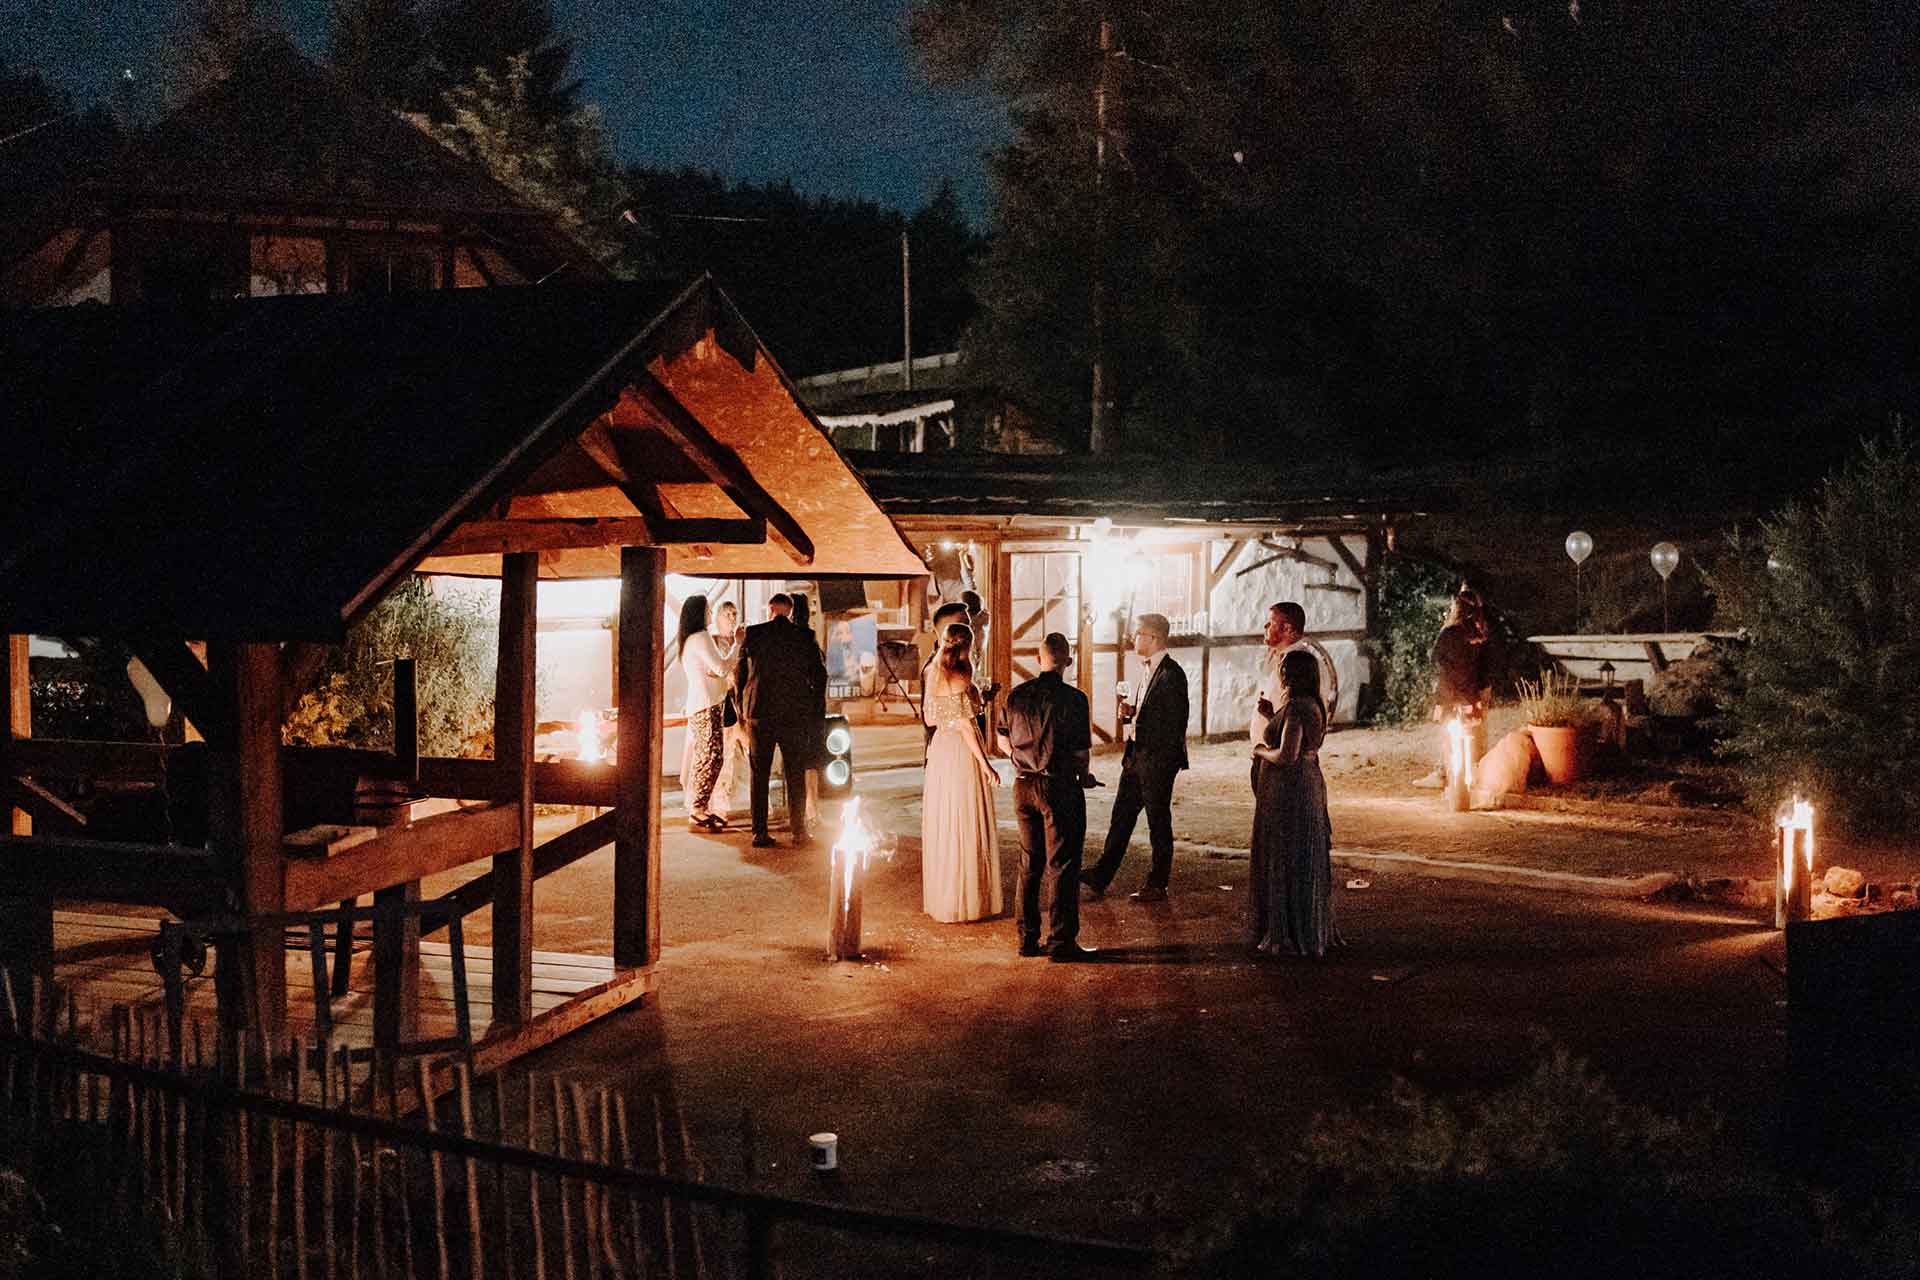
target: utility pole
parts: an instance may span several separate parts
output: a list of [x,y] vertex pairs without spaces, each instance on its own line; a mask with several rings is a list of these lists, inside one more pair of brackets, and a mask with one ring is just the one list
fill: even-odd
[[1110,451],[1113,444],[1107,410],[1109,395],[1106,376],[1105,323],[1105,282],[1104,277],[1107,222],[1104,174],[1107,148],[1107,115],[1112,34],[1110,20],[1103,13],[1099,25],[1099,62],[1094,98],[1096,132],[1095,203],[1096,220],[1091,289],[1091,319],[1093,346],[1091,377],[1091,411],[1090,452],[1098,454]]
[[910,260],[909,231],[903,228],[900,239],[902,282],[903,366],[903,388],[909,390],[913,389],[913,367],[911,313]]

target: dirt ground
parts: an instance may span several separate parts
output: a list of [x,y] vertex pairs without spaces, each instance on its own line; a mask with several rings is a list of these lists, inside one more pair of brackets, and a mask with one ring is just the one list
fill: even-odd
[[[736,1170],[743,1110],[752,1113],[768,1190],[942,1217],[1143,1242],[1203,1219],[1258,1161],[1283,1156],[1318,1110],[1379,1100],[1397,1075],[1445,1093],[1503,1085],[1531,1066],[1546,1041],[1587,1056],[1631,1098],[1677,1111],[1705,1101],[1729,1115],[1735,1132],[1764,1144],[1778,1116],[1785,1042],[1781,939],[1750,910],[1620,900],[1386,871],[1340,871],[1335,910],[1350,945],[1326,962],[1256,963],[1245,952],[1245,753],[1236,743],[1203,747],[1177,789],[1179,845],[1171,901],[1143,907],[1117,895],[1083,910],[1082,942],[1103,949],[1103,962],[1070,967],[1017,957],[1012,919],[938,926],[919,912],[918,770],[896,767],[863,776],[861,791],[884,827],[900,836],[896,858],[871,872],[865,898],[865,958],[837,964],[825,961],[826,848],[752,850],[743,834],[694,835],[668,820],[659,993],[645,1005],[604,1020],[528,1061],[532,1070],[614,1082],[676,1100],[714,1177]],[[1742,817],[1670,811],[1452,813],[1407,783],[1423,769],[1418,735],[1347,731],[1328,742],[1337,845],[1612,875],[1676,869],[1764,875],[1767,833]],[[607,951],[611,858],[605,850],[540,884],[537,901],[542,948]],[[824,1128],[841,1134],[843,1173],[827,1182],[804,1167],[805,1135]],[[1111,786],[1094,794],[1090,846],[1104,833]],[[1145,869],[1143,830],[1115,889]],[[1011,887],[1014,837],[1003,827],[1003,875]],[[922,1274],[897,1256],[872,1274]],[[1118,760],[1103,757],[1095,771],[1113,783]]]

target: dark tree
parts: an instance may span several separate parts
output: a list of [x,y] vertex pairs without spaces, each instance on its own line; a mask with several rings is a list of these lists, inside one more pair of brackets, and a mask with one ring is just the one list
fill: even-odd
[[537,111],[556,119],[570,116],[577,110],[581,83],[569,73],[574,42],[556,35],[549,0],[439,0],[428,16],[428,36],[443,90],[472,81],[474,70],[485,69],[501,82],[507,78],[510,58],[525,55],[529,75],[527,97]]
[[435,105],[426,25],[419,0],[334,0],[330,11],[329,58],[335,69],[365,92],[402,109],[423,112]]

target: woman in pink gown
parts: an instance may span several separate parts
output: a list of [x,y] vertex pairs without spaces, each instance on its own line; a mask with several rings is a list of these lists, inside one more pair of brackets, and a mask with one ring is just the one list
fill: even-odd
[[936,728],[928,747],[924,779],[922,825],[923,910],[938,922],[959,922],[983,919],[1002,913],[1003,901],[993,788],[999,785],[975,721],[983,706],[972,681],[971,652],[974,634],[966,624],[952,623],[941,633],[939,657],[929,667],[926,719]]

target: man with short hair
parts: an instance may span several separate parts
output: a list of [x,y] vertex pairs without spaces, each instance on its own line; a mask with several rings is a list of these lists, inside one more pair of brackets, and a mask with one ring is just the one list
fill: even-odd
[[1338,677],[1331,656],[1322,645],[1305,635],[1305,611],[1296,601],[1282,601],[1270,606],[1262,634],[1266,647],[1256,707],[1250,720],[1249,737],[1254,746],[1263,745],[1267,725],[1274,713],[1282,688],[1279,675],[1281,659],[1288,652],[1301,648],[1314,654],[1321,668],[1321,692],[1331,723],[1338,700]]
[[[999,735],[1000,750],[1011,758],[1015,774],[1013,797],[1024,857],[1016,903],[1016,918],[1021,956],[1048,955],[1053,962],[1075,962],[1093,957],[1093,950],[1078,945],[1078,903],[1086,823],[1084,787],[1097,785],[1088,770],[1091,744],[1090,708],[1086,695],[1064,681],[1063,674],[1074,658],[1066,636],[1052,631],[1041,641],[1037,653],[1040,675],[1015,687],[1008,696],[1006,729]],[[1040,914],[1043,883],[1047,900],[1046,932],[1043,940]]]
[[[739,722],[747,742],[751,774],[750,799],[754,847],[771,847],[774,843],[768,831],[768,796],[774,750],[779,748],[784,770],[798,781],[811,752],[819,700],[824,694],[826,674],[823,656],[811,636],[791,621],[792,599],[780,592],[768,600],[769,621],[745,629],[733,685],[738,705]],[[796,846],[808,845],[805,786],[786,787],[790,829]]]
[[1095,900],[1105,895],[1120,867],[1142,808],[1146,811],[1152,851],[1151,865],[1143,888],[1129,896],[1137,902],[1165,901],[1172,867],[1173,840],[1170,804],[1177,773],[1187,768],[1186,734],[1189,716],[1188,687],[1184,670],[1165,653],[1171,625],[1165,616],[1152,612],[1139,616],[1133,635],[1134,650],[1146,667],[1136,694],[1124,711],[1127,733],[1120,780],[1102,858],[1083,878],[1084,895]]

